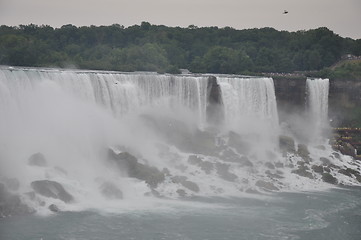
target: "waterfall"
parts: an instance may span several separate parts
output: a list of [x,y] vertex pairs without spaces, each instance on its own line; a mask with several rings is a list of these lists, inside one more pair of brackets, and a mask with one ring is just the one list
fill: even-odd
[[[175,75],[148,73],[133,73],[25,68],[8,68],[2,67],[0,73],[0,184],[15,180],[19,181],[17,192],[30,205],[37,209],[42,209],[54,203],[61,209],[68,209],[76,206],[86,208],[102,208],[106,205],[122,203],[126,204],[146,203],[149,196],[161,196],[167,198],[175,198],[200,194],[204,196],[224,194],[229,196],[247,192],[257,192],[299,188],[301,179],[291,177],[297,174],[298,163],[303,161],[295,152],[293,138],[284,137],[285,147],[280,152],[278,116],[274,86],[271,78],[221,76],[211,77],[204,75]],[[307,80],[311,115],[319,128],[327,119],[327,102],[328,80]],[[54,199],[38,190],[46,184],[57,193],[64,188],[75,200],[71,205],[66,200]],[[207,115],[216,114],[218,110],[222,112],[220,119],[212,124],[207,123]],[[324,154],[318,151],[317,156],[330,156],[329,147]],[[35,197],[27,193],[36,191]]]
[[[207,77],[201,77],[175,76],[168,75],[148,74],[134,74],[107,72],[96,72],[47,70],[25,69],[5,70],[0,71],[0,80],[2,95],[2,101],[17,101],[20,105],[21,97],[31,93],[42,84],[54,84],[59,87],[64,91],[78,98],[95,103],[110,111],[117,117],[121,117],[132,112],[136,112],[139,108],[151,105],[163,105],[163,107],[186,107],[197,115],[199,124],[204,124],[205,120],[206,99]],[[7,106],[10,104],[1,104]]]
[[226,125],[235,131],[243,134],[247,134],[252,136],[257,135],[255,142],[259,147],[264,147],[273,143],[277,143],[276,139],[279,133],[278,123],[279,124],[276,100],[273,80],[270,78],[263,78],[259,77],[249,78],[245,78],[233,77],[235,78],[217,77],[218,81],[221,88],[225,113],[225,121]]
[[308,99],[308,105],[310,124],[311,131],[314,133],[313,136],[314,139],[322,137],[322,132],[324,128],[328,127],[328,103],[329,83],[329,79],[312,79],[308,78],[306,82]]

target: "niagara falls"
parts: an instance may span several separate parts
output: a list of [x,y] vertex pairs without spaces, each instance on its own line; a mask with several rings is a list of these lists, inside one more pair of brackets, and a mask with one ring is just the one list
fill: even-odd
[[361,37],[360,18],[361,2],[353,0],[338,1],[318,0],[291,1],[287,0],[267,1],[256,0],[176,1],[114,1],[47,1],[1,0],[0,5],[0,240],[339,240],[361,240]]

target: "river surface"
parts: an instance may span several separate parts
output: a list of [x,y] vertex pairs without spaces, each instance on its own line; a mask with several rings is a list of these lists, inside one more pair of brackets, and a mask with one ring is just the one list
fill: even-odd
[[357,187],[350,188],[334,189],[328,191],[293,193],[275,193],[270,195],[253,198],[224,198],[220,197],[204,198],[195,198],[181,201],[169,200],[162,201],[148,209],[118,209],[113,211],[109,208],[105,211],[99,210],[91,210],[76,212],[64,212],[47,216],[30,215],[25,217],[13,217],[0,220],[0,240],[48,240],[52,239],[85,240],[142,239],[146,240],[171,239],[212,239],[216,240],[225,239],[268,239],[332,240],[359,240],[361,236],[361,188]]

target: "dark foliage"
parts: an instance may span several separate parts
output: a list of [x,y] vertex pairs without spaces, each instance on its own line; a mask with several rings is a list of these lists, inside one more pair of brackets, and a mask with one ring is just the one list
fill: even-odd
[[272,28],[237,30],[230,28],[207,27],[199,28],[193,25],[186,28],[152,25],[143,21],[140,25],[136,25],[125,28],[117,23],[110,26],[88,26],[78,27],[71,25],[66,25],[55,29],[49,26],[25,25],[14,27],[0,26],[0,64],[21,66],[74,67],[88,69],[95,69],[129,71],[139,70],[177,73],[179,68],[187,68],[194,72],[227,73],[280,72],[319,70],[336,62],[344,54],[349,53],[360,56],[361,50],[360,40],[355,40],[341,37],[326,28],[294,32],[278,31]]

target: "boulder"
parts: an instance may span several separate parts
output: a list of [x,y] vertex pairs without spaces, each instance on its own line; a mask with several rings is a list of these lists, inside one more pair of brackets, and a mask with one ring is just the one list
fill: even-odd
[[30,156],[28,160],[28,164],[32,166],[36,166],[43,167],[47,166],[47,162],[45,157],[42,153],[38,152],[39,153],[36,153]]
[[186,196],[186,192],[182,189],[179,189],[176,191],[179,196],[181,197],[185,197]]
[[311,172],[308,171],[309,169],[306,165],[302,164],[303,165],[299,165],[298,169],[292,171],[292,173],[294,173],[300,176],[305,177],[312,179],[314,179],[314,178]]
[[342,154],[347,155],[354,157],[356,157],[357,153],[357,152],[354,146],[347,142],[342,142],[340,147],[339,149]]
[[205,173],[210,174],[211,172],[214,168],[213,163],[210,163],[212,162],[201,160],[203,159],[195,155],[190,155],[188,158],[188,163],[194,165],[195,165],[201,168]]
[[54,204],[50,204],[52,205],[49,205],[48,209],[53,212],[56,213],[60,211],[58,207]]
[[304,144],[298,144],[297,154],[305,160],[303,161],[310,162],[311,159],[309,155],[311,153],[308,151],[308,147]]
[[127,152],[123,152],[116,154],[113,150],[109,149],[109,159],[115,162],[118,168],[122,171],[126,171],[129,177],[134,178],[145,181],[151,188],[157,187],[157,185],[165,180],[165,173],[161,171],[154,167],[149,166],[138,162],[137,158]]
[[283,179],[284,177],[277,173],[273,173],[269,170],[266,170],[265,172],[269,178],[274,179]]
[[216,170],[218,175],[225,180],[233,182],[234,181],[238,178],[237,177],[235,174],[229,172],[229,169],[230,165],[221,163],[217,163],[216,166]]
[[74,199],[72,195],[67,192],[61,184],[55,181],[45,180],[40,180],[36,181],[32,181],[31,186],[36,193],[46,197],[53,198],[61,200],[66,203],[72,202]]
[[350,168],[345,168],[347,169],[340,169],[338,172],[347,176],[352,177],[352,175],[356,176],[360,174],[358,171]]
[[324,171],[324,170],[323,166],[319,165],[313,165],[311,168],[314,172],[319,173],[323,173]]
[[325,182],[332,184],[337,184],[338,182],[338,180],[329,173],[325,172],[327,173],[323,173],[322,176],[322,180]]
[[258,180],[255,185],[258,187],[262,188],[263,190],[270,191],[275,191],[279,190],[273,183],[261,180]]
[[100,186],[100,190],[103,195],[109,199],[123,199],[123,194],[121,190],[116,186],[113,183],[109,182],[105,182]]
[[191,181],[187,180],[187,178],[183,176],[176,176],[172,178],[172,180],[174,183],[178,183],[182,185],[184,187],[194,192],[199,192],[200,189],[199,188],[197,184]]

